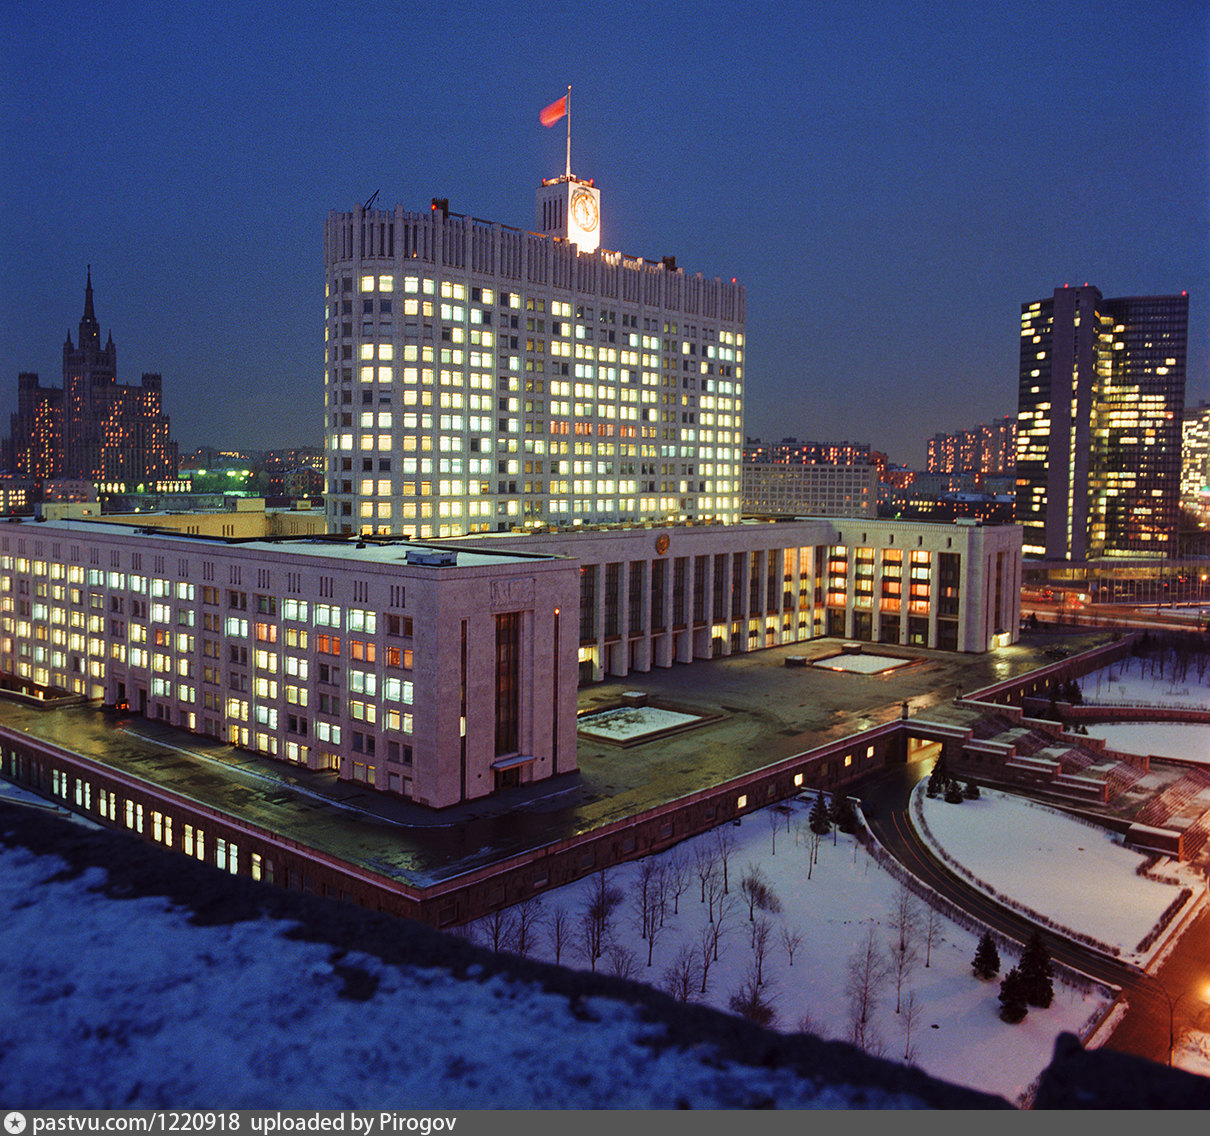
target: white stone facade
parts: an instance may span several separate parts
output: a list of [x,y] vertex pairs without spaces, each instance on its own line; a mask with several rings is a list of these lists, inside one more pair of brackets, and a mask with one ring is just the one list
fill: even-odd
[[744,370],[745,289],[735,282],[684,273],[671,259],[651,261],[601,249],[587,253],[565,240],[448,213],[443,207],[420,213],[396,209],[329,213],[325,227],[325,449],[329,532],[404,533],[427,539],[545,524],[739,520]]
[[709,525],[580,528],[466,540],[501,549],[513,547],[574,558],[580,565],[579,660],[581,682],[831,636],[862,641],[979,653],[1017,640],[1020,620],[1021,530],[1014,525],[942,524],[838,518]]
[[546,556],[466,548],[455,552],[397,543],[347,543],[319,540],[227,542],[85,521],[11,524],[0,537],[0,670],[11,688],[77,693],[284,761],[319,769],[433,806],[444,806],[576,769],[576,566]]

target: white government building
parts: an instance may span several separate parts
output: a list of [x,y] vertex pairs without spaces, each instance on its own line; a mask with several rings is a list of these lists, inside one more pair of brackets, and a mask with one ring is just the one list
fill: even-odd
[[686,274],[670,259],[650,261],[599,248],[599,191],[589,182],[561,176],[538,189],[540,234],[450,213],[441,202],[425,213],[361,209],[328,215],[325,227],[325,393],[328,519],[330,532],[409,532],[424,540],[544,524],[739,520],[746,292],[737,282]]
[[70,692],[438,808],[575,770],[577,684],[828,636],[964,652],[985,652],[1018,636],[1022,541],[1017,526],[881,521],[868,516],[740,520],[745,295],[742,286],[598,249],[599,195],[593,184],[565,175],[539,187],[539,234],[451,215],[441,202],[426,214],[363,210],[329,215],[325,229],[327,293],[325,390],[328,535],[247,540],[85,520],[19,521],[0,531],[0,682],[27,693]]

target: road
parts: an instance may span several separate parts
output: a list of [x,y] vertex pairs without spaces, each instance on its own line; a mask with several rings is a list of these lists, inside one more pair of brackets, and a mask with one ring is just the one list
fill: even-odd
[[1155,629],[1174,631],[1200,631],[1206,626],[1206,619],[1198,613],[1203,610],[1196,605],[1184,608],[1161,608],[1154,604],[1138,606],[1099,604],[1080,607],[1029,600],[1022,603],[1021,618],[1027,621],[1031,615],[1037,615],[1041,630],[1050,625],[1057,627],[1109,627]]
[[[1170,1000],[1175,1010],[1170,1017],[1178,1035],[1181,1027],[1210,1029],[1210,911],[1205,909],[1188,927],[1155,976],[1140,974],[1135,968],[1042,930],[1053,959],[1110,985],[1121,988],[1128,1008],[1103,1045],[1107,1048],[1132,1053],[1160,1063],[1169,1063]],[[917,834],[908,815],[908,801],[914,785],[931,769],[931,762],[918,762],[885,770],[860,788],[863,813],[873,833],[888,851],[916,877],[997,932],[1023,944],[1036,927],[1028,919],[994,901],[954,875],[932,855]]]

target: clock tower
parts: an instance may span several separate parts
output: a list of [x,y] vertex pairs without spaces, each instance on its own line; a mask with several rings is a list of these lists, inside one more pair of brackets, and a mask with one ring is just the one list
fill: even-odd
[[555,178],[544,179],[537,192],[536,203],[537,228],[539,232],[567,240],[577,245],[579,252],[594,252],[600,245],[599,191],[590,180],[583,180],[567,174]]

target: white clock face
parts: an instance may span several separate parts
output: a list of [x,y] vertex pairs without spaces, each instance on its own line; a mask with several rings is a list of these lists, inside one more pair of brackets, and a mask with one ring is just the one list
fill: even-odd
[[597,227],[599,220],[599,215],[597,205],[592,193],[584,189],[577,189],[572,196],[570,206],[571,215],[579,228],[586,233],[594,231]]

